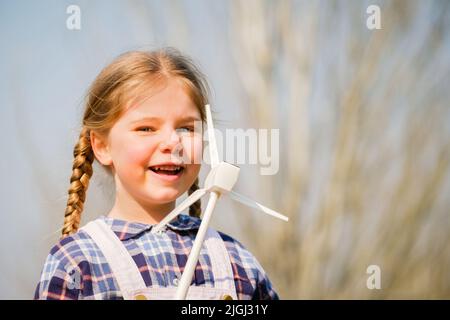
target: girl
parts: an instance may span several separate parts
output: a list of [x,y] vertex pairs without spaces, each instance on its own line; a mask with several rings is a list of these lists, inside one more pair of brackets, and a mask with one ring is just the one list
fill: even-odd
[[[130,52],[122,55],[101,71],[88,92],[79,140],[74,149],[73,169],[61,240],[51,249],[44,266],[40,281],[35,292],[35,299],[168,299],[173,298],[200,223],[200,200],[189,208],[189,215],[180,215],[169,224],[163,233],[150,233],[151,228],[174,209],[177,198],[188,190],[188,195],[198,189],[198,176],[202,154],[202,131],[195,129],[197,123],[206,121],[204,107],[208,102],[206,80],[190,60],[172,48],[150,52]],[[200,256],[188,295],[188,299],[279,299],[269,280],[256,258],[235,239],[210,229]],[[115,202],[110,212],[79,229],[81,215],[90,178],[93,173],[92,164],[95,158],[114,178],[116,191]]]

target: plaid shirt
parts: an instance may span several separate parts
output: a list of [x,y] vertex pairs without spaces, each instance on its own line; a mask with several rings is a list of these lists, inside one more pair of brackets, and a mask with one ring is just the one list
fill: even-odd
[[[76,233],[61,240],[51,250],[47,258],[38,284],[35,293],[35,299],[123,299],[115,278],[104,256],[94,241],[81,229]],[[147,287],[155,286],[160,287],[173,286],[181,277],[181,273],[184,268],[201,220],[187,215],[179,215],[177,219],[167,225],[165,233],[167,237],[157,237],[150,232],[152,225],[125,221],[102,216],[98,219],[103,219],[111,228],[125,246],[138,267]],[[254,256],[236,240],[224,234],[219,232],[229,253],[231,262],[238,299],[275,299],[279,298],[266,274]],[[214,279],[210,260],[203,246],[196,269],[192,285],[210,287],[214,287]]]

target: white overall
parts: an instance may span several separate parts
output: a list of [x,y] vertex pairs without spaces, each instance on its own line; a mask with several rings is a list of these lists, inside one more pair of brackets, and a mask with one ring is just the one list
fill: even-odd
[[[101,250],[106,259],[119,286],[119,288],[125,300],[144,300],[148,299],[157,300],[167,300],[175,298],[177,287],[173,286],[161,287],[162,286],[147,287],[135,262],[122,242],[111,229],[103,220],[98,219],[90,222],[82,228],[91,237]],[[237,299],[235,284],[229,256],[224,243],[218,232],[209,227],[204,244],[208,253],[212,266],[212,271],[214,278],[214,287],[192,286],[188,289],[187,299],[203,300],[212,299]]]

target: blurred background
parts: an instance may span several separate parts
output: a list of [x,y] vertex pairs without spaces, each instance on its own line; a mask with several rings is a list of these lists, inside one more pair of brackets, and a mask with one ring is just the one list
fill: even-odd
[[[241,165],[241,176],[235,190],[289,216],[289,223],[281,222],[225,199],[218,204],[213,221],[214,227],[240,240],[261,262],[281,297],[285,299],[347,299],[450,298],[450,176],[450,2],[437,0],[343,1],[224,1],[99,1],[14,1],[0,0],[0,139],[2,154],[0,162],[3,179],[0,189],[0,299],[32,299],[47,253],[60,237],[71,172],[73,148],[79,134],[84,94],[99,71],[118,55],[128,50],[149,50],[171,45],[193,58],[207,76],[213,89],[212,104],[218,129],[235,128],[280,129],[280,168],[276,175],[262,176],[257,165]],[[96,166],[87,195],[83,223],[108,212],[114,198],[112,181]],[[66,11],[70,5],[78,5],[81,15],[80,30],[68,30],[66,23],[71,14]],[[379,6],[381,29],[368,28],[369,5]],[[379,268],[380,289],[370,289],[371,265]],[[202,178],[209,167],[205,165],[201,173]]]

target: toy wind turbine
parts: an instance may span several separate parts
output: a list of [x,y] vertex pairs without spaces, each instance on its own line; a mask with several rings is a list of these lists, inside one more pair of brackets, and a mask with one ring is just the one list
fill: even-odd
[[211,217],[219,196],[229,194],[231,198],[246,205],[260,210],[267,214],[283,220],[288,221],[287,217],[256,202],[233,191],[231,191],[238,179],[240,168],[223,161],[219,161],[219,157],[214,132],[213,122],[209,105],[205,105],[208,130],[209,149],[210,153],[211,169],[206,179],[204,188],[198,189],[187,198],[152,229],[152,233],[158,233],[172,220],[178,215],[199,199],[210,192],[210,197],[192,248],[190,253],[176,293],[176,299],[186,299],[187,294],[205,237],[208,228],[210,223]]

